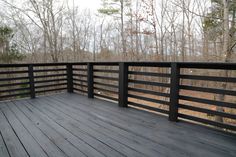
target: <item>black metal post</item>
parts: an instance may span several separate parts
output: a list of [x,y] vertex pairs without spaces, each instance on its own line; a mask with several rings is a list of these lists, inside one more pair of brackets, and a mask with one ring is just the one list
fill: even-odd
[[123,62],[121,63],[119,63],[119,106],[122,107],[128,107],[128,64]]
[[30,90],[30,94],[31,98],[35,98],[35,91],[34,76],[33,66],[31,63],[28,67],[28,72],[29,80]]
[[73,74],[72,63],[71,65],[70,63],[66,65],[67,69],[67,90],[69,93],[73,93]]
[[87,78],[88,92],[88,98],[94,98],[94,84],[93,69],[93,64],[92,63],[88,63],[87,66]]
[[170,101],[169,116],[169,120],[171,121],[175,121],[175,123],[178,119],[178,111],[179,95],[179,91],[180,75],[180,68],[178,64],[176,63],[171,63],[171,82],[170,97]]

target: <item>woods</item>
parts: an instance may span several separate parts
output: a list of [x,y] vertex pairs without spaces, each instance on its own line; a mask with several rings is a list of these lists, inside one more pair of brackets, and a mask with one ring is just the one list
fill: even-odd
[[154,0],[105,0],[101,1],[101,6],[96,10],[80,9],[78,4],[71,0],[60,1],[56,0],[25,0],[20,2],[4,0],[1,3],[1,20],[0,24],[2,28],[7,27],[12,30],[13,35],[11,39],[20,53],[26,55],[25,62],[48,62],[71,61],[88,61],[125,60],[129,61],[133,60],[176,61],[218,61],[231,62],[235,59],[234,55],[235,51],[236,38],[235,31],[235,15],[236,5],[233,0],[190,0],[184,1],[162,0],[158,1]]

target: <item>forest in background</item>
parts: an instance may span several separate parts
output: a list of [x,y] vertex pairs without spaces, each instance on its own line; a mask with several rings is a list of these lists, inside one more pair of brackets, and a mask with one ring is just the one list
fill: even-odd
[[1,0],[0,23],[0,59],[2,63],[19,62],[44,62],[89,61],[191,61],[222,62],[232,62],[235,60],[236,30],[235,22],[236,18],[236,2],[233,0],[101,0],[101,6],[97,11],[85,10],[79,9],[79,6],[75,5],[74,0],[26,0],[22,1],[14,0]]

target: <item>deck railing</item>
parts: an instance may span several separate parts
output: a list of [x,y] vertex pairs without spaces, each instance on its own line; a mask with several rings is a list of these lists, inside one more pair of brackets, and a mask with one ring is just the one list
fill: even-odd
[[[118,102],[119,106],[124,107],[130,106],[143,109],[154,112],[158,112],[169,116],[169,121],[176,121],[183,119],[205,124],[212,126],[221,128],[232,131],[236,131],[236,67],[236,63],[182,63],[166,62],[162,63],[154,62],[92,62],[84,63],[63,63],[17,64],[0,64],[0,101],[25,97],[35,98],[39,95],[44,95],[48,93],[61,91],[76,92],[85,94],[90,98],[101,98]],[[215,116],[220,117],[221,121],[215,121]],[[192,92],[202,93],[202,95],[196,95]]]

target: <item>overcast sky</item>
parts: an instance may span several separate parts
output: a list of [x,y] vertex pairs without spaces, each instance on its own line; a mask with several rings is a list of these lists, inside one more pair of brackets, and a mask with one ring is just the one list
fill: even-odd
[[[101,0],[74,0],[76,5],[78,5],[80,9],[91,9],[91,11],[97,11],[97,9],[99,9],[101,5]],[[72,2],[73,2],[73,0],[69,0]]]

